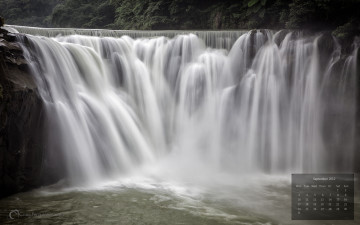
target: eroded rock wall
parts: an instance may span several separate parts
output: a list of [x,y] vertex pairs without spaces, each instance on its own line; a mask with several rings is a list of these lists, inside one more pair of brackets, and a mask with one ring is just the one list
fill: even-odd
[[38,186],[42,184],[43,180],[42,176],[44,159],[44,149],[43,140],[44,113],[43,104],[39,96],[33,79],[29,72],[29,68],[25,59],[21,48],[17,42],[14,34],[9,33],[1,28],[0,33],[0,197],[27,190]]

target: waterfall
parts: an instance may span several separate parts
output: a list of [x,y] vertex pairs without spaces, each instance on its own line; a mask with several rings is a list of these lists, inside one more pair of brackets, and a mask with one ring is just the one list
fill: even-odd
[[45,104],[49,121],[48,150],[61,153],[70,179],[74,182],[95,182],[103,177],[110,177],[129,172],[143,165],[151,165],[170,154],[174,154],[188,166],[199,164],[214,170],[238,174],[253,172],[270,173],[352,171],[355,149],[356,75],[357,47],[347,57],[343,57],[342,50],[336,39],[327,35],[306,35],[296,31],[203,31],[199,32],[181,31],[119,31],[64,29],[40,29],[15,26],[19,32],[29,33],[23,41],[23,47],[37,83],[39,93]]

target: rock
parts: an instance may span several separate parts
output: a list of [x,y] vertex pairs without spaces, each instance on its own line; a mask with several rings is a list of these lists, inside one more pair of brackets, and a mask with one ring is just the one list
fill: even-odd
[[[355,158],[354,163],[355,161],[355,166],[354,170],[356,173],[360,173],[360,129],[360,91],[357,91],[357,99],[356,122],[356,139],[355,137],[356,143],[355,142],[357,151],[355,151]],[[357,88],[359,88],[360,86],[360,51],[358,50],[356,58],[357,60],[357,75],[356,73],[357,80],[356,78],[357,84]],[[356,38],[355,42],[357,46],[360,44],[360,38]]]
[[4,39],[10,42],[14,42],[16,40],[16,36],[14,34],[9,33],[3,37],[5,38]]
[[0,38],[5,40],[9,42],[13,42],[16,41],[16,35],[11,33],[4,29],[0,29]]
[[0,60],[0,166],[0,198],[15,193],[28,190],[43,184],[42,174],[43,176],[44,147],[43,143],[44,112],[44,108],[33,78],[27,71],[28,64],[24,57],[20,46],[16,41],[16,36],[0,28]]
[[9,42],[4,39],[0,39],[0,49],[4,50],[2,51],[10,50],[14,51],[21,54],[22,50],[18,43],[15,43]]

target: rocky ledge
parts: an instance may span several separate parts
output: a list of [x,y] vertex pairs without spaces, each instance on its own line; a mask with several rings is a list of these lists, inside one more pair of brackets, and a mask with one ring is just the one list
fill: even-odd
[[36,87],[34,80],[29,71],[29,66],[23,55],[22,49],[17,41],[17,34],[13,34],[3,29],[0,29],[0,198],[15,193],[31,189],[42,184],[43,159],[44,147],[42,143],[44,120],[44,108]]

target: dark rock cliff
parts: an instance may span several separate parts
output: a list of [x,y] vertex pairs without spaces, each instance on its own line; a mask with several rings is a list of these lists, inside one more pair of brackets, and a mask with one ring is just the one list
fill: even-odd
[[42,143],[44,120],[44,113],[43,104],[39,96],[33,79],[29,72],[29,68],[25,59],[24,59],[22,50],[16,40],[16,36],[0,28],[0,197],[6,196],[14,193],[27,190],[38,186],[43,182],[42,179],[44,147]]
[[355,141],[356,141],[355,145],[356,151],[355,150],[354,166],[355,164],[354,170],[356,173],[360,173],[360,51],[358,51],[357,54],[357,62],[356,69],[357,75],[356,73],[357,80],[356,78],[357,84],[357,97],[356,116],[356,132]]

